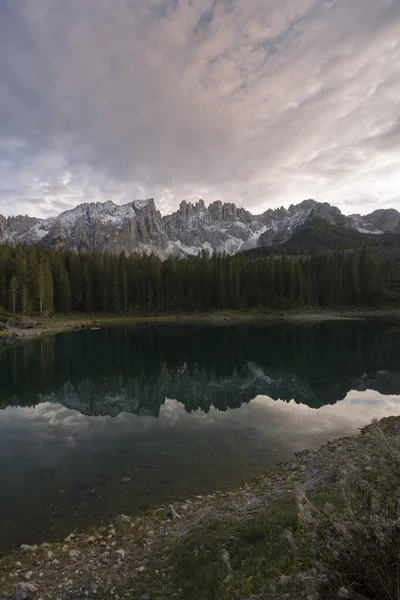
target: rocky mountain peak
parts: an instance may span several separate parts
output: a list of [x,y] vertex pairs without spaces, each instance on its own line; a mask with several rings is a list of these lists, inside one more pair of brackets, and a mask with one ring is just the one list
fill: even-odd
[[194,203],[185,200],[181,202],[178,210],[163,217],[157,209],[153,198],[132,201],[124,205],[118,205],[111,201],[82,204],[55,217],[47,219],[39,219],[23,216],[3,218],[0,214],[0,242],[39,244],[51,247],[80,251],[103,250],[113,253],[154,253],[163,258],[173,255],[182,257],[199,254],[203,249],[232,254],[244,249],[284,242],[313,219],[318,218],[337,226],[353,228],[360,232],[380,234],[384,232],[400,233],[400,213],[393,209],[387,210],[379,209],[367,216],[355,215],[346,218],[337,207],[309,199],[288,208],[269,209],[256,216],[230,202],[213,201],[207,208],[201,199]]

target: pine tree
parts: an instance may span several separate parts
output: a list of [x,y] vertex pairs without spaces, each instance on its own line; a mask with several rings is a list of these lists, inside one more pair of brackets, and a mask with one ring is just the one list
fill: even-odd
[[19,283],[17,277],[14,275],[11,276],[9,287],[9,295],[11,310],[13,314],[16,314],[17,306],[17,296],[19,288]]

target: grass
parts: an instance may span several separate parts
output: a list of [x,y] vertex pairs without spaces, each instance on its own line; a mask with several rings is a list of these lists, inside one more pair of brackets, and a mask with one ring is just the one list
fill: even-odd
[[[186,540],[179,544],[174,553],[172,579],[176,587],[182,588],[182,597],[192,600],[229,600],[236,597],[243,598],[253,593],[259,593],[274,582],[281,573],[292,574],[304,565],[308,566],[312,550],[309,544],[302,537],[295,499],[284,502],[278,509],[265,511],[253,518],[240,521],[211,525],[193,534]],[[296,538],[300,553],[294,553],[288,530]]]
[[[201,529],[177,545],[172,555],[172,581],[174,588],[182,590],[182,598],[189,600],[229,600],[247,598],[252,594],[269,593],[273,594],[277,592],[277,582],[281,575],[292,576],[300,571],[310,569],[315,560],[315,552],[313,547],[304,535],[295,498],[284,500],[273,509],[269,508],[253,517],[237,521],[220,522]],[[344,506],[339,491],[328,488],[313,499],[317,507],[322,507],[328,502],[334,504],[340,511]]]

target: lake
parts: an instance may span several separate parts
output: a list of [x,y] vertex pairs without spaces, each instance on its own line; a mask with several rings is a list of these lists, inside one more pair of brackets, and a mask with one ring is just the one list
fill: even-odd
[[234,486],[306,447],[316,447],[333,438],[348,435],[373,419],[400,413],[400,326],[359,322],[301,325],[165,325],[121,326],[67,333],[23,343],[0,342],[0,552],[25,543],[34,543],[57,538],[120,513],[132,513],[155,505]]

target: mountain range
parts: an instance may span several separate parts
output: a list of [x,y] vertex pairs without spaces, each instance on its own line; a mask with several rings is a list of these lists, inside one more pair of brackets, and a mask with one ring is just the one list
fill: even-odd
[[234,254],[244,250],[288,242],[314,222],[325,222],[335,229],[365,235],[400,234],[400,213],[394,209],[379,209],[367,215],[343,215],[337,207],[312,200],[307,200],[287,208],[269,209],[261,214],[254,215],[232,203],[213,202],[207,207],[202,199],[195,203],[182,201],[177,211],[163,217],[157,209],[154,198],[118,205],[112,202],[82,204],[55,217],[44,219],[22,216],[5,217],[0,214],[0,243],[23,243],[73,251],[106,251],[114,254],[153,253],[162,258],[172,256],[183,257],[194,256],[205,250]]
[[0,409],[17,404],[32,406],[44,402],[54,402],[87,415],[116,416],[122,412],[157,416],[167,397],[181,402],[189,413],[199,409],[207,413],[212,406],[221,411],[236,408],[262,394],[276,400],[294,401],[316,409],[343,400],[351,390],[374,390],[383,395],[400,395],[400,371],[397,358],[400,351],[399,326],[349,322],[345,323],[314,325],[225,326],[157,326],[107,328],[78,332],[73,335],[61,335],[37,341],[36,350],[26,359],[26,345],[0,345],[0,378],[1,384]]

